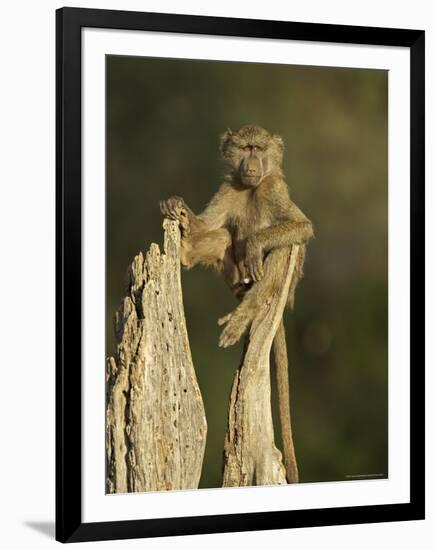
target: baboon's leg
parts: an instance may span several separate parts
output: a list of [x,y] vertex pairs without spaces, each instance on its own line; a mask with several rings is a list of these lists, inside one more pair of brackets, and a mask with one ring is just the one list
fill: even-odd
[[186,267],[190,268],[198,264],[208,265],[221,267],[226,257],[227,248],[231,248],[231,238],[229,232],[225,229],[217,229],[219,230],[207,231],[191,232],[186,236],[182,234],[182,262]]
[[233,258],[231,236],[228,230],[224,228],[210,230],[205,222],[193,213],[181,197],[174,196],[160,203],[161,212],[165,217],[178,221],[181,232],[181,261],[184,266],[190,268],[198,264],[209,265],[214,267],[223,274],[225,280],[232,290],[239,280],[239,273]]
[[244,295],[241,302],[234,311],[220,319],[218,323],[222,325],[226,324],[220,336],[219,345],[225,347],[232,345],[239,340],[255,316],[259,308],[266,304],[273,296],[281,291],[283,283],[283,274],[289,253],[288,249],[283,248],[271,251],[265,260],[264,269],[264,277],[249,288]]

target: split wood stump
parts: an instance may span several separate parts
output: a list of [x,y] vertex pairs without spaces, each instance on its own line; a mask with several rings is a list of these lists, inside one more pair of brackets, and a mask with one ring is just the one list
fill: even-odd
[[[275,445],[271,403],[270,362],[270,352],[273,340],[282,318],[291,281],[295,270],[299,247],[294,245],[287,256],[275,267],[281,270],[282,286],[280,292],[275,295],[257,311],[246,339],[242,361],[235,375],[230,397],[228,417],[228,428],[224,448],[224,465],[223,486],[241,486],[286,484],[285,468],[282,461],[282,455]],[[294,469],[298,477],[295,453],[292,443]],[[265,269],[275,253],[273,250],[265,261]]]
[[[106,434],[106,486],[108,494],[198,488],[204,455],[207,427],[204,408],[192,361],[183,306],[180,270],[180,232],[177,222],[164,220],[164,254],[160,252],[158,245],[152,244],[147,252],[138,254],[130,266],[128,291],[116,316],[116,331],[117,345],[115,357],[109,357],[107,365]],[[281,452],[275,447],[271,407],[270,350],[283,313],[298,254],[298,246],[294,245],[278,266],[282,273],[283,287],[257,311],[246,339],[242,361],[235,375],[229,402],[228,425],[224,448],[223,486],[240,486],[286,484],[286,478]]]
[[207,427],[203,403],[192,362],[183,306],[180,272],[180,232],[177,223],[164,220],[164,254],[160,252],[158,245],[152,244],[146,254],[138,254],[131,265],[128,291],[116,316],[116,332],[117,342],[116,355],[108,359],[107,378],[106,439],[106,472],[108,493],[138,492],[198,488],[205,447]]

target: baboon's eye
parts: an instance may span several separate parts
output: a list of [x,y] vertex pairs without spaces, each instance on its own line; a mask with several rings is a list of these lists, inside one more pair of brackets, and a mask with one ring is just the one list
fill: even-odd
[[261,152],[262,150],[263,149],[259,146],[253,146],[253,151],[256,152]]
[[251,147],[248,145],[242,148],[244,149],[242,150],[246,151],[250,151]]

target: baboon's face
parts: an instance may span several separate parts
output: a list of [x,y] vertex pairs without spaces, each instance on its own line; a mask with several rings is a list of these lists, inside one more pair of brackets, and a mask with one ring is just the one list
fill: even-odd
[[269,157],[268,152],[257,143],[250,142],[242,148],[240,150],[239,174],[240,182],[247,187],[256,187],[268,173]]
[[221,152],[233,177],[237,179],[241,184],[247,187],[257,187],[266,176],[281,170],[283,143],[279,136],[274,136],[262,128],[255,126],[244,126],[235,133],[228,130],[221,138]]

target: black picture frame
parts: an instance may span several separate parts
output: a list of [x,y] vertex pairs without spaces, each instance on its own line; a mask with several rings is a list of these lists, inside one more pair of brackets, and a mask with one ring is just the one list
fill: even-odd
[[[255,20],[72,8],[63,8],[56,11],[56,177],[57,184],[56,212],[56,328],[56,540],[70,542],[195,534],[424,519],[424,410],[424,175],[424,86],[425,31],[414,30]],[[411,122],[410,149],[411,274],[410,395],[410,499],[409,503],[269,512],[90,523],[82,523],[81,363],[82,359],[82,282],[81,164],[82,156],[81,127],[81,55],[82,47],[81,30],[85,27],[278,39],[407,47],[410,51],[410,92]]]

